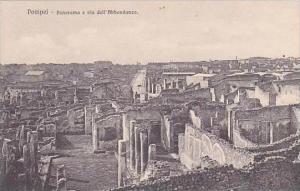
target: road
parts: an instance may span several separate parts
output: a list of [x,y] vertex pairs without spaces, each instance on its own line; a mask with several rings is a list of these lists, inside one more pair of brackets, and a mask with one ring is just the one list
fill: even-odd
[[53,160],[53,166],[51,170],[51,174],[50,185],[55,186],[56,166],[64,164],[66,169],[67,179],[67,186],[68,190],[93,191],[98,191],[116,187],[117,183],[117,160],[114,154],[94,154],[92,151],[91,136],[85,135],[71,135],[67,136],[63,136],[61,143],[63,143],[64,147],[56,150],[57,152],[65,156]]

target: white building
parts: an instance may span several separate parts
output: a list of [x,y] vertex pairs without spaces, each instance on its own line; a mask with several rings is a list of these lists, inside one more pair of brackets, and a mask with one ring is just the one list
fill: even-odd
[[209,85],[209,81],[211,78],[212,77],[216,75],[217,74],[211,74],[200,73],[190,76],[186,76],[186,78],[187,86],[191,85],[200,84],[200,87],[203,88],[207,88]]

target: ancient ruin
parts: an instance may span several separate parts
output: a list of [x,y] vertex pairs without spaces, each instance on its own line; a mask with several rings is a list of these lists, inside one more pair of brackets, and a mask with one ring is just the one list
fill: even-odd
[[300,191],[300,56],[296,48],[300,48],[299,23],[299,3],[293,0],[281,2],[262,2],[238,1],[205,1],[171,2],[166,1],[144,2],[116,1],[74,2],[64,1],[51,3],[39,1],[35,2],[0,2],[0,191],[239,191]]

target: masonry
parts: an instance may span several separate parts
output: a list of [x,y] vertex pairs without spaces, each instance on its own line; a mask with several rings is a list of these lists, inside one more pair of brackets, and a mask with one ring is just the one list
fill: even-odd
[[298,190],[299,186],[299,179],[298,175],[299,171],[299,164],[296,164],[291,161],[286,161],[283,159],[274,159],[262,163],[258,163],[254,165],[247,166],[247,168],[238,170],[230,166],[226,166],[216,167],[200,171],[189,172],[189,173],[168,177],[164,177],[150,181],[143,182],[137,185],[131,185],[109,190],[112,191],[140,191],[164,190],[169,191],[176,190],[195,191],[218,190],[247,190],[251,191],[278,190]]
[[186,124],[185,133],[179,136],[179,154],[181,162],[188,168],[191,169],[201,167],[201,161],[203,157],[207,156],[211,159],[216,161],[220,165],[232,165],[236,168],[241,168],[249,164],[254,162],[254,155],[249,152],[245,150],[240,149],[236,149],[226,141],[210,133],[200,129],[197,129],[190,124]]
[[232,112],[231,118],[229,122],[229,126],[233,127],[228,131],[233,131],[233,141],[236,146],[241,147],[245,147],[257,145],[265,145],[273,143],[281,140],[299,131],[299,125],[297,125],[299,120],[296,116],[295,112],[299,105],[288,105],[284,106],[276,106],[266,107],[258,109],[245,110],[239,109]]

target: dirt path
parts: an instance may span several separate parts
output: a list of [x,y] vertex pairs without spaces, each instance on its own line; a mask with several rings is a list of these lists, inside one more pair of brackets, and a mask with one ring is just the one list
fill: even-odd
[[63,148],[58,149],[58,152],[67,156],[58,158],[53,161],[53,167],[51,171],[52,177],[50,180],[50,185],[55,186],[55,180],[56,166],[59,165],[64,164],[66,168],[67,180],[67,188],[70,189],[84,191],[98,191],[111,188],[117,186],[117,161],[114,154],[94,154],[91,149],[91,136],[85,135],[73,135],[69,136],[64,136],[62,141],[64,144]]

